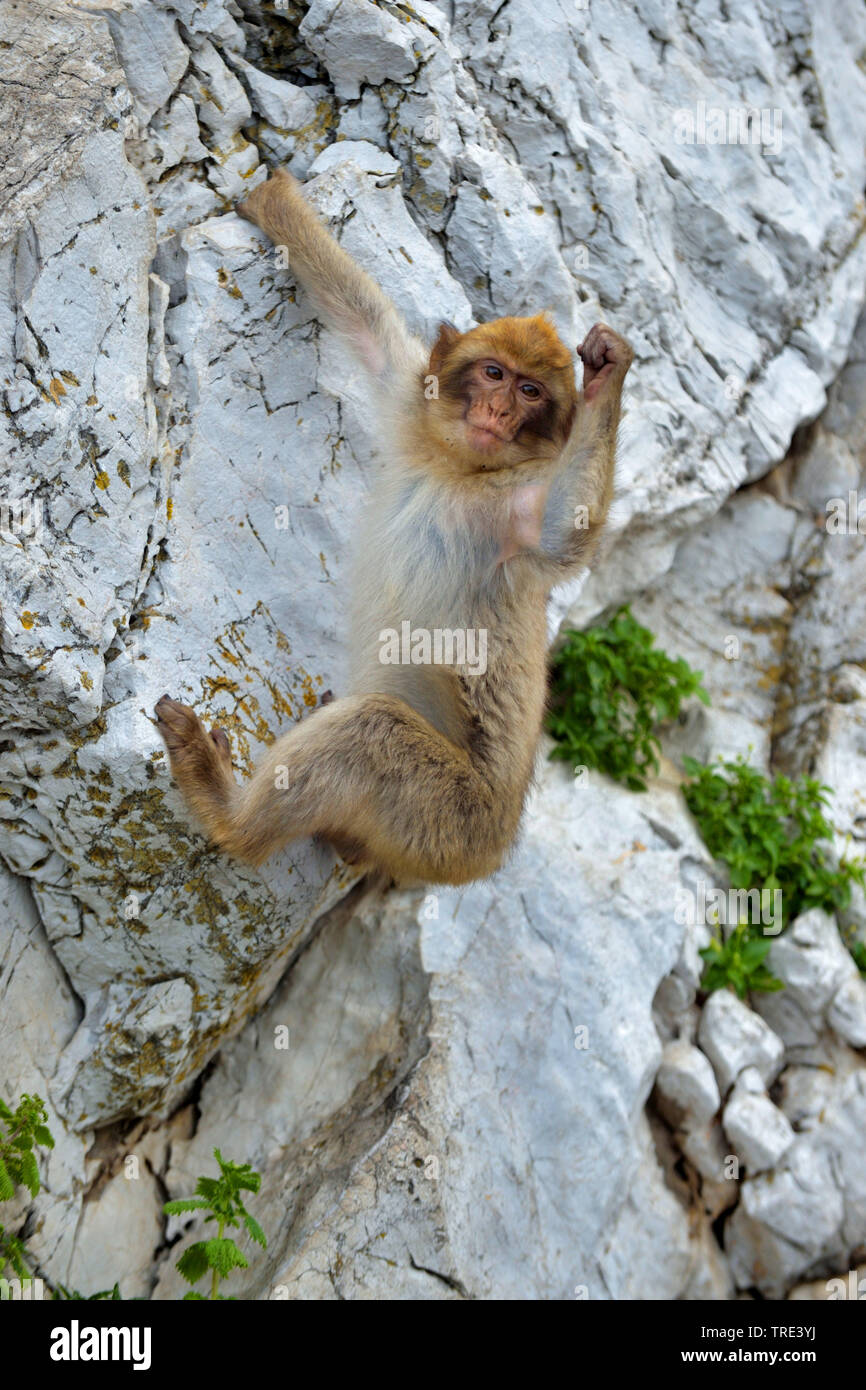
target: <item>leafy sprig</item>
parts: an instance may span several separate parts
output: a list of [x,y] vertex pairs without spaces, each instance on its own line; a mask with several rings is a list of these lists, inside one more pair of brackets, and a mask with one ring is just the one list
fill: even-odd
[[764,960],[772,945],[772,938],[755,936],[747,923],[737,925],[725,942],[714,936],[707,947],[698,952],[707,965],[701,983],[703,989],[708,992],[725,987],[732,987],[740,999],[745,999],[748,991],[771,992],[784,988],[783,982],[771,973]]
[[[712,856],[726,863],[733,889],[781,891],[782,926],[815,906],[835,915],[849,906],[853,883],[865,886],[866,861],[846,857],[834,863],[828,851],[835,830],[825,813],[830,789],[813,778],[768,777],[741,757],[706,766],[687,756],[683,762],[690,780],[684,787],[684,796]],[[730,985],[742,999],[748,990],[768,991],[783,987],[762,963],[773,942],[761,936],[756,923],[740,923],[725,943],[716,938],[700,953],[708,965],[701,984],[706,991]],[[860,969],[866,960],[866,947],[859,955],[855,946],[851,951]]]
[[[23,1093],[14,1112],[0,1097],[0,1202],[12,1201],[18,1187],[24,1186],[34,1198],[40,1190],[40,1179],[34,1149],[36,1145],[52,1150],[55,1141],[47,1125],[47,1111],[40,1096]],[[0,1275],[9,1265],[19,1279],[31,1278],[31,1273],[25,1258],[26,1252],[22,1240],[0,1224]]]
[[554,659],[551,676],[551,707],[545,727],[557,742],[550,758],[569,762],[575,768],[583,766],[599,769],[634,790],[646,790],[646,774],[659,771],[657,726],[678,717],[683,700],[694,695],[707,705],[710,699],[701,684],[702,673],[693,671],[683,658],[673,658],[654,646],[654,635],[635,620],[627,606],[620,608],[608,624],[583,631],[567,630],[564,643]]
[[835,829],[824,813],[830,788],[807,776],[794,781],[780,774],[771,780],[743,758],[706,766],[687,756],[683,764],[691,780],[684,788],[685,798],[711,854],[726,863],[733,888],[782,889],[783,924],[811,908],[819,907],[830,913],[842,912],[849,904],[853,882],[866,887],[866,861],[847,857],[834,864],[827,851]]
[[[210,1300],[221,1300],[224,1296],[219,1293],[219,1282],[237,1268],[247,1268],[248,1261],[235,1242],[223,1234],[226,1228],[244,1226],[253,1240],[265,1248],[267,1242],[260,1225],[247,1210],[240,1194],[244,1191],[258,1192],[262,1177],[247,1164],[239,1165],[223,1158],[218,1148],[214,1153],[220,1170],[219,1178],[199,1177],[194,1197],[169,1201],[164,1206],[165,1214],[180,1214],[193,1211],[206,1211],[205,1223],[217,1222],[217,1235],[209,1239],[196,1242],[186,1249],[176,1263],[176,1267],[186,1281],[192,1285],[211,1272]],[[185,1295],[185,1300],[207,1301],[207,1296],[191,1288]]]
[[54,1148],[54,1140],[47,1126],[47,1112],[43,1102],[39,1096],[24,1093],[15,1112],[0,1098],[0,1201],[12,1200],[17,1186],[25,1186],[35,1198],[41,1187],[34,1148],[37,1144],[50,1149]]

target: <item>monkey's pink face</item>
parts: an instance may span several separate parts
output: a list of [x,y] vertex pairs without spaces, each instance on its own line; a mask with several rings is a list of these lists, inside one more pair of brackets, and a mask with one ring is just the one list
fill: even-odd
[[465,373],[463,383],[465,406],[463,417],[470,446],[482,452],[491,453],[514,440],[527,425],[533,432],[550,413],[551,398],[543,383],[494,358],[484,358],[472,363]]

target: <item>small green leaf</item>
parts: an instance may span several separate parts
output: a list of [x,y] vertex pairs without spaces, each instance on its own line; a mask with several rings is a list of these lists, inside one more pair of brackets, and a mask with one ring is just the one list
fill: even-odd
[[244,1217],[244,1224],[253,1240],[254,1240],[263,1247],[267,1247],[267,1241],[263,1231],[259,1224],[250,1214],[245,1212]]
[[28,1189],[33,1197],[38,1195],[40,1188],[40,1181],[37,1163],[33,1152],[29,1150],[21,1155],[21,1181]]
[[12,1181],[6,1165],[2,1158],[0,1158],[0,1201],[8,1201],[13,1199],[15,1194],[15,1186]]
[[215,1237],[208,1240],[205,1244],[206,1257],[209,1266],[217,1271],[221,1277],[226,1277],[234,1267],[248,1267],[248,1261],[232,1239]]
[[210,1265],[205,1242],[196,1242],[187,1248],[176,1262],[176,1267],[182,1277],[190,1283],[195,1283],[208,1272]]
[[209,1210],[209,1204],[204,1198],[189,1198],[183,1199],[171,1200],[163,1204],[163,1212],[166,1214],[179,1214],[195,1210]]

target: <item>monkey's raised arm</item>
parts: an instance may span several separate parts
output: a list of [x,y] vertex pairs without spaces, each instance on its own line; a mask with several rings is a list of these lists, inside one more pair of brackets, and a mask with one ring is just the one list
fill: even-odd
[[256,224],[277,246],[285,246],[292,271],[309,294],[321,318],[345,338],[374,381],[401,376],[423,364],[423,349],[409,334],[395,307],[374,281],[344,251],[314,213],[296,179],[282,168],[252,192],[248,199],[236,207],[239,214]]
[[595,325],[577,350],[584,363],[583,394],[562,466],[554,478],[547,497],[538,546],[529,552],[529,558],[556,584],[589,561],[601,535],[613,495],[616,442],[624,380],[634,356],[629,344],[604,323]]

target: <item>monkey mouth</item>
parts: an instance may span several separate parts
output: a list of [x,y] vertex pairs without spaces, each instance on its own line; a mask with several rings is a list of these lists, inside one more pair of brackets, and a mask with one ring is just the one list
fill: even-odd
[[484,450],[491,450],[505,443],[510,443],[512,439],[511,433],[500,433],[489,425],[481,425],[467,422],[471,443],[477,448]]

